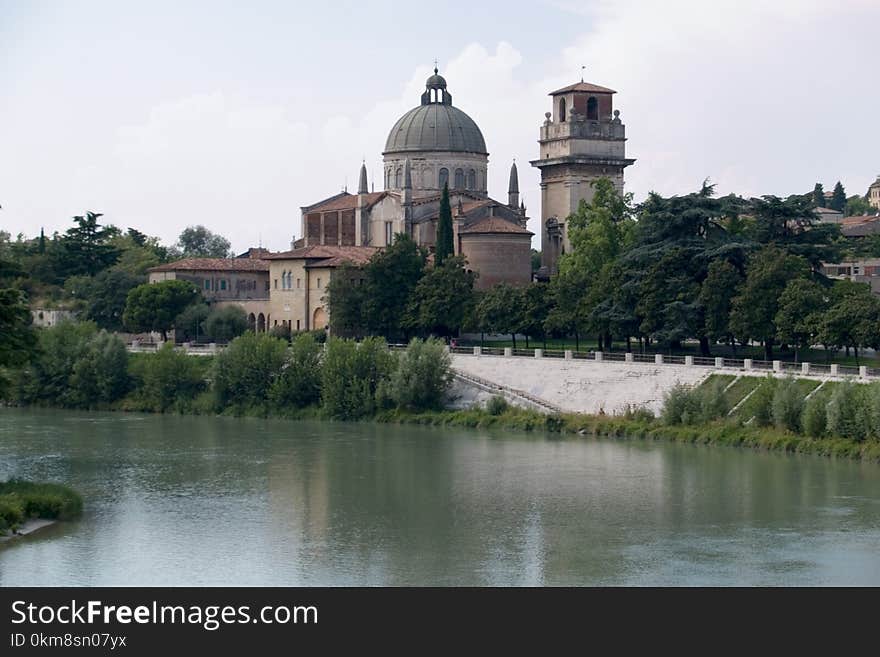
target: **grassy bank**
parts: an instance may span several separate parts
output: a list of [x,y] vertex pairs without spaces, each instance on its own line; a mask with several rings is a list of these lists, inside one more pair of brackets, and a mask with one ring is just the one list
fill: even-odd
[[416,413],[393,411],[377,414],[376,421],[387,423],[476,428],[498,428],[525,431],[543,431],[587,436],[597,438],[632,438],[706,445],[716,445],[864,460],[880,462],[880,442],[874,440],[861,442],[840,438],[811,438],[771,427],[745,426],[732,421],[719,421],[697,425],[665,425],[661,421],[644,417],[608,416],[593,416],[578,414],[567,414],[548,416],[528,410],[510,408],[497,415],[478,409]]
[[16,530],[21,524],[30,519],[35,518],[64,520],[78,517],[82,511],[83,502],[81,496],[73,490],[60,484],[30,482],[18,479],[12,479],[6,482],[0,482],[0,534]]

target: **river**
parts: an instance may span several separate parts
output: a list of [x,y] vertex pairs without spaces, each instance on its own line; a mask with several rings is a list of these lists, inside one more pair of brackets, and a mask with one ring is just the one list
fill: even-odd
[[422,427],[248,419],[4,409],[0,410],[0,480],[13,476],[70,484],[85,496],[83,519],[63,523],[0,547],[0,585],[813,585],[880,585],[880,465],[715,447]]

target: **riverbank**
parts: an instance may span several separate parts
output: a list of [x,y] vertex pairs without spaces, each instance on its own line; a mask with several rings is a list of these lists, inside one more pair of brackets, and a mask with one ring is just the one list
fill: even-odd
[[880,442],[871,440],[860,442],[839,438],[811,438],[771,427],[752,427],[726,421],[720,421],[697,425],[665,425],[660,420],[643,417],[567,414],[549,416],[527,410],[510,408],[496,415],[483,410],[449,411],[414,413],[394,411],[377,414],[376,421],[388,423],[477,428],[494,428],[571,434],[596,438],[660,440],[681,443],[735,447],[880,462]]
[[27,535],[61,520],[76,518],[82,513],[83,501],[80,495],[69,487],[52,483],[39,483],[16,479],[0,483],[0,537],[9,540],[19,536]]

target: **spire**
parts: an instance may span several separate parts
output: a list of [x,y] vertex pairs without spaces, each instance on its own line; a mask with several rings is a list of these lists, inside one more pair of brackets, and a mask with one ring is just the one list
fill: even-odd
[[364,194],[368,193],[367,170],[366,172],[365,162],[362,162],[362,166],[360,170],[360,176],[358,190],[358,194]]
[[508,192],[509,200],[508,205],[515,210],[519,204],[518,172],[517,171],[515,159],[510,169],[509,186]]

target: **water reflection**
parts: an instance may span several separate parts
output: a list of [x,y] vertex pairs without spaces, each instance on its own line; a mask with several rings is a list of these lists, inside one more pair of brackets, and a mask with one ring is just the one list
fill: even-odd
[[378,425],[303,423],[266,420],[4,410],[0,416],[0,475],[70,482],[88,499],[85,517],[0,549],[0,585],[55,584],[324,585],[391,584],[561,585],[568,584],[880,584],[880,558],[874,548],[880,538],[880,466],[728,449],[623,441],[619,442]]

